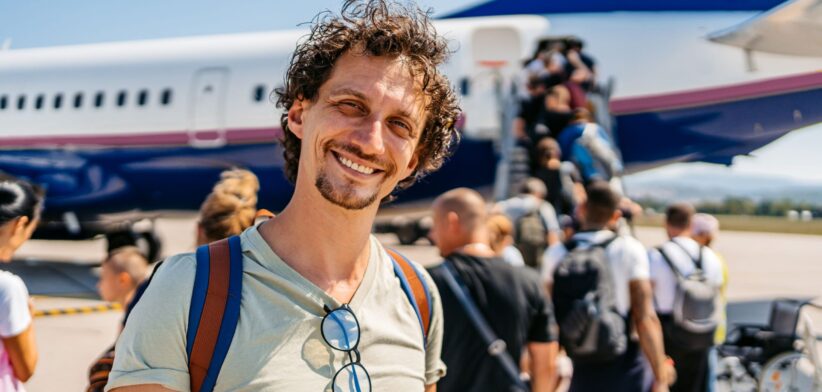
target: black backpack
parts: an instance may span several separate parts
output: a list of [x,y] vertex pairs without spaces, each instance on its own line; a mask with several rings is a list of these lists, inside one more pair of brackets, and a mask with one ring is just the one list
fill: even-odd
[[719,308],[717,303],[719,289],[708,282],[702,268],[703,247],[699,247],[699,257],[695,260],[677,241],[671,241],[682,249],[682,250],[693,263],[697,269],[686,277],[679,271],[661,246],[656,248],[675,275],[677,282],[671,318],[662,323],[663,331],[667,344],[674,345],[681,350],[692,351],[698,351],[705,350],[714,345],[714,335],[719,322]]
[[573,361],[583,363],[597,363],[610,361],[622,355],[627,350],[628,338],[627,319],[618,313],[616,308],[614,284],[606,252],[607,246],[619,236],[615,236],[607,241],[584,248],[578,247],[576,241],[572,241],[566,245],[569,250],[566,256],[560,261],[553,275],[552,300],[559,325],[559,341]]
[[518,218],[515,223],[514,233],[515,237],[515,246],[520,252],[526,265],[537,269],[541,263],[541,258],[547,247],[547,236],[548,230],[537,207]]

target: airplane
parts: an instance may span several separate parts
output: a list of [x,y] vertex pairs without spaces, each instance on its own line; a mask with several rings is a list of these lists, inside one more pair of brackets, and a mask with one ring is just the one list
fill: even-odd
[[[47,204],[37,238],[82,238],[131,230],[130,223],[155,211],[196,210],[224,168],[243,167],[253,171],[261,178],[260,207],[280,210],[290,198],[291,187],[282,174],[282,154],[278,144],[280,111],[270,102],[270,92],[280,84],[295,44],[307,31],[297,30],[0,51],[0,171],[31,180],[47,187]],[[674,0],[659,4],[650,0],[607,1],[589,0],[565,4],[509,0],[487,2],[435,21],[437,30],[451,40],[456,54],[442,69],[460,91],[464,115],[459,126],[464,139],[453,157],[440,171],[400,194],[400,201],[431,197],[455,186],[481,187],[493,184],[498,162],[500,140],[506,125],[504,93],[519,77],[522,61],[533,55],[541,39],[574,35],[586,41],[586,52],[596,56],[599,75],[613,75],[616,81],[610,107],[615,120],[614,134],[628,172],[671,162],[702,161],[729,164],[735,155],[746,154],[802,126],[822,122],[822,76],[819,59],[756,53],[710,42],[706,36],[735,26],[781,4],[782,0],[756,0],[751,2]]]

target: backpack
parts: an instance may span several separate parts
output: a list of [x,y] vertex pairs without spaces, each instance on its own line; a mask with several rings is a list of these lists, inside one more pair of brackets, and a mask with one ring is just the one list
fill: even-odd
[[607,135],[602,128],[597,125],[592,123],[588,123],[579,137],[572,142],[570,150],[571,161],[577,165],[584,182],[588,183],[594,180],[600,180],[609,181],[613,178],[622,174],[622,164],[619,157],[617,156]]
[[627,318],[620,315],[616,308],[614,284],[606,252],[607,246],[619,236],[614,237],[602,243],[594,244],[587,248],[579,248],[575,240],[565,245],[569,251],[558,264],[553,276],[552,299],[559,328],[559,342],[574,361],[580,363],[600,363],[614,360],[626,351],[628,342]]
[[[209,392],[213,390],[239,320],[243,275],[241,241],[239,235],[198,247],[196,254],[196,269],[186,338],[191,392]],[[384,248],[392,261],[393,269],[401,287],[417,316],[422,332],[424,348],[426,346],[432,314],[431,299],[427,283],[419,270],[405,257],[392,249]],[[108,352],[92,367],[89,391],[102,390],[107,381],[115,355],[113,351]],[[135,295],[132,304],[136,304],[153,277],[154,272]]]
[[662,246],[656,248],[675,275],[677,281],[671,320],[663,323],[663,331],[666,341],[681,349],[692,351],[705,350],[714,345],[714,334],[719,324],[720,316],[717,300],[719,296],[719,288],[709,283],[702,269],[702,262],[703,246],[699,250],[699,257],[695,260],[678,242],[670,241],[680,247],[696,267],[696,271],[686,277],[675,266]]
[[526,265],[537,269],[541,263],[541,259],[544,252],[547,247],[547,235],[548,231],[537,205],[537,207],[523,215],[516,220],[514,229],[515,239],[515,246],[520,252]]

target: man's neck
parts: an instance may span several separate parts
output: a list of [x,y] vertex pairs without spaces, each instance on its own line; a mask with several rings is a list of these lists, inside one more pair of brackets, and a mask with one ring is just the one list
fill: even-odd
[[493,250],[490,246],[483,242],[472,242],[455,249],[453,253],[460,253],[471,256],[480,257],[492,257],[497,256]]
[[582,226],[580,231],[589,232],[594,232],[599,231],[606,230],[606,226],[604,225],[584,225]]
[[468,233],[461,241],[458,242],[459,245],[451,253],[460,253],[477,257],[491,257],[495,256],[495,252],[493,250],[488,244],[488,235],[481,231]]
[[281,259],[304,277],[341,302],[349,302],[364,276],[370,255],[369,238],[378,205],[370,206],[362,210],[353,211],[334,205],[316,194],[300,195],[296,193],[290,203],[279,215],[260,226],[260,233],[270,247]]
[[121,306],[126,307],[130,304],[136,292],[136,287],[125,295],[123,297],[116,300],[113,302],[119,303]]

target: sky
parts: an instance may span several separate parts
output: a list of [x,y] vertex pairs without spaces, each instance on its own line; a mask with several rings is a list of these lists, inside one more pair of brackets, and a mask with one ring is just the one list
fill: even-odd
[[[41,0],[0,0],[0,42],[11,38],[11,48],[38,47],[116,41],[299,28],[300,24],[308,22],[319,12],[325,10],[337,11],[342,2],[330,0],[303,0],[295,2],[252,0],[223,1],[209,0],[145,0],[137,1],[115,0],[85,0],[63,1]],[[721,173],[767,174],[822,184],[822,153],[822,124],[795,131],[746,157],[737,157],[731,167],[701,164],[683,164],[671,165],[640,174],[658,176],[679,173],[694,165]],[[417,0],[422,8],[431,8],[435,16],[451,12],[481,2],[477,0]]]

